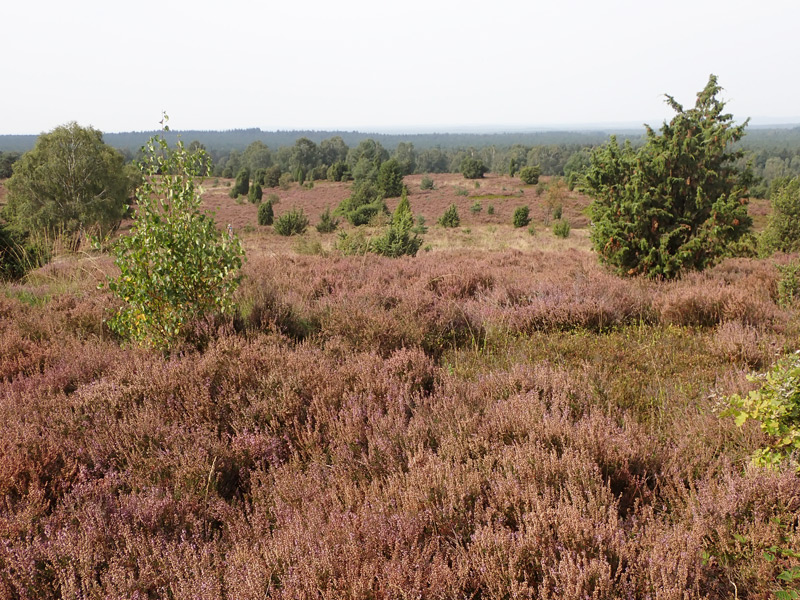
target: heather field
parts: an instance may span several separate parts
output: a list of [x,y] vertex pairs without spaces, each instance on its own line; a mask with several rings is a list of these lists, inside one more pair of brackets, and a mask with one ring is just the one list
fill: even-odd
[[[672,283],[621,279],[600,266],[589,248],[584,196],[562,189],[558,198],[573,229],[568,239],[556,238],[546,224],[553,196],[507,177],[487,177],[478,188],[457,175],[435,175],[436,190],[420,191],[419,176],[406,177],[412,210],[426,218],[425,249],[415,257],[343,256],[334,249],[337,233],[284,238],[256,224],[256,206],[227,198],[227,181],[210,182],[205,203],[243,236],[248,253],[235,316],[197,323],[187,347],[169,356],[124,345],[104,324],[117,301],[97,284],[115,269],[109,256],[82,254],[61,257],[19,282],[0,284],[0,597],[12,599],[339,599],[676,599],[769,598],[795,584],[777,578],[799,562],[787,550],[800,551],[800,479],[793,470],[771,471],[751,466],[749,456],[766,441],[752,421],[741,428],[719,414],[726,396],[753,388],[746,375],[799,348],[799,311],[777,304],[779,267],[794,258],[732,259]],[[323,183],[277,191],[276,214],[301,206],[314,222],[347,195],[347,184]],[[513,209],[530,205],[535,234],[510,226]],[[435,220],[455,201],[462,227],[445,230]],[[757,221],[765,216],[763,203],[752,206]]]

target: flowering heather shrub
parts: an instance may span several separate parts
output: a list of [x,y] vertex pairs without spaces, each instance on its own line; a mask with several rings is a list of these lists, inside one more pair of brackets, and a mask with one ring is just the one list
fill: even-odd
[[770,599],[780,573],[798,562],[788,555],[765,559],[766,548],[799,548],[800,481],[793,472],[742,468],[764,439],[756,427],[741,429],[712,413],[711,393],[747,393],[741,366],[710,354],[715,337],[735,326],[783,346],[793,343],[792,312],[739,309],[713,313],[708,329],[684,329],[670,320],[696,312],[700,291],[708,286],[736,299],[729,288],[748,282],[757,307],[772,302],[777,270],[757,261],[726,262],[701,276],[668,284],[618,279],[603,271],[587,253],[504,252],[389,259],[378,257],[253,257],[237,298],[236,332],[219,332],[204,349],[165,357],[156,351],[120,347],[93,324],[106,307],[92,283],[74,292],[7,286],[0,295],[0,417],[4,425],[0,468],[0,596],[12,598],[376,598],[681,598],[731,598],[736,584],[740,597]]

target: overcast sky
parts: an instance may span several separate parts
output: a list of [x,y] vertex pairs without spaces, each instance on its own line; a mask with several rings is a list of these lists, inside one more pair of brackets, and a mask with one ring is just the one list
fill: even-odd
[[387,2],[360,0],[261,1],[145,0],[118,2],[111,0],[4,0],[2,11],[2,46],[6,57],[0,78],[0,133],[39,133],[73,120],[108,132],[157,129],[162,110],[170,114],[172,129],[229,129],[236,128],[386,131],[444,131],[481,127],[498,130],[593,124],[659,124],[672,114],[662,99],[666,92],[688,107],[714,72],[737,122],[752,116],[755,123],[800,122],[800,44],[800,1],[796,0],[558,0],[540,1],[410,0]]

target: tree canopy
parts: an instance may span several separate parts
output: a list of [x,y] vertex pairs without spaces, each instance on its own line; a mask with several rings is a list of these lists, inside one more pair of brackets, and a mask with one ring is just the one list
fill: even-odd
[[115,227],[124,215],[131,185],[123,163],[123,157],[118,151],[104,143],[102,133],[91,127],[84,128],[73,122],[40,136],[34,148],[22,156],[14,166],[14,173],[7,183],[9,196],[4,215],[14,229],[27,232],[70,233],[98,227],[102,233]]

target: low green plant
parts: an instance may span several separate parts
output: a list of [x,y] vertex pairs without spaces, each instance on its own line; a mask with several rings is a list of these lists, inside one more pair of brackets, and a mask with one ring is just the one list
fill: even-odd
[[289,190],[294,180],[290,173],[286,172],[287,173],[282,173],[279,177],[278,181],[278,185],[281,189],[285,191]]
[[460,223],[460,218],[458,214],[457,208],[455,204],[451,204],[439,219],[438,224],[444,227],[449,228],[454,228],[459,227]]
[[778,301],[779,306],[786,307],[793,305],[800,292],[800,261],[795,261],[787,265],[778,265],[778,269],[781,274],[781,276],[777,283]]
[[116,264],[120,271],[119,276],[108,281],[108,288],[125,303],[108,323],[119,334],[143,345],[168,350],[184,336],[191,323],[211,313],[229,313],[233,308],[233,295],[239,284],[244,249],[230,228],[224,233],[219,232],[213,219],[202,210],[201,191],[197,180],[209,170],[209,160],[203,149],[190,153],[179,140],[176,148],[171,148],[162,134],[151,138],[143,149],[143,157],[139,165],[143,178],[136,192],[137,208],[131,234],[120,239],[114,250]]
[[380,255],[394,258],[406,255],[415,256],[422,244],[422,239],[412,232],[414,221],[412,213],[405,189],[404,189],[399,203],[393,214],[391,223],[383,235],[373,240],[370,249]]
[[320,233],[331,233],[337,229],[339,221],[331,215],[330,209],[326,207],[326,210],[321,214],[320,221],[316,226],[316,230]]
[[302,208],[294,208],[276,218],[274,222],[274,229],[277,234],[284,236],[300,235],[305,232],[309,224],[309,221]]
[[271,193],[267,195],[266,200],[267,201],[271,202],[273,206],[277,205],[280,201],[280,197],[275,193]]
[[522,182],[529,185],[538,184],[541,171],[540,166],[527,166],[522,168],[519,172],[519,176]]
[[422,179],[420,185],[420,190],[435,190],[435,185],[433,179],[426,175]]
[[480,201],[476,201],[470,208],[471,213],[473,214],[477,214],[481,212],[482,210],[482,205]]
[[416,221],[416,225],[412,228],[412,232],[418,234],[425,234],[428,230],[427,226],[425,225],[426,221],[425,217],[422,215],[418,215]]
[[531,222],[528,227],[527,232],[528,230],[529,235],[534,236],[536,232],[535,229],[533,222]]
[[552,206],[551,211],[552,218],[555,220],[558,220],[562,219],[563,213],[563,205],[559,202]]
[[489,215],[493,215],[495,214],[495,210],[494,205],[490,204],[487,208],[487,214]]
[[469,194],[468,190],[465,188],[459,186],[455,188],[455,195],[461,197],[467,197]]
[[347,256],[360,255],[364,255],[369,251],[370,243],[362,229],[358,229],[351,232],[341,231],[338,236],[336,247],[342,254]]
[[565,238],[569,237],[570,232],[571,228],[570,222],[562,219],[553,222],[553,234],[557,237]]
[[749,392],[746,396],[734,395],[727,399],[729,406],[722,414],[726,416],[733,416],[737,426],[742,426],[749,418],[759,422],[761,430],[768,435],[771,441],[769,445],[756,451],[752,458],[755,464],[767,467],[775,467],[784,461],[790,461],[800,473],[800,352],[795,354],[777,363],[767,373],[749,376],[750,381],[762,384],[760,388]]
[[531,220],[529,214],[529,206],[520,206],[515,209],[512,219],[512,223],[515,228],[521,228],[527,226]]
[[257,221],[260,226],[268,226],[273,224],[274,218],[274,212],[273,205],[270,199],[258,206]]

